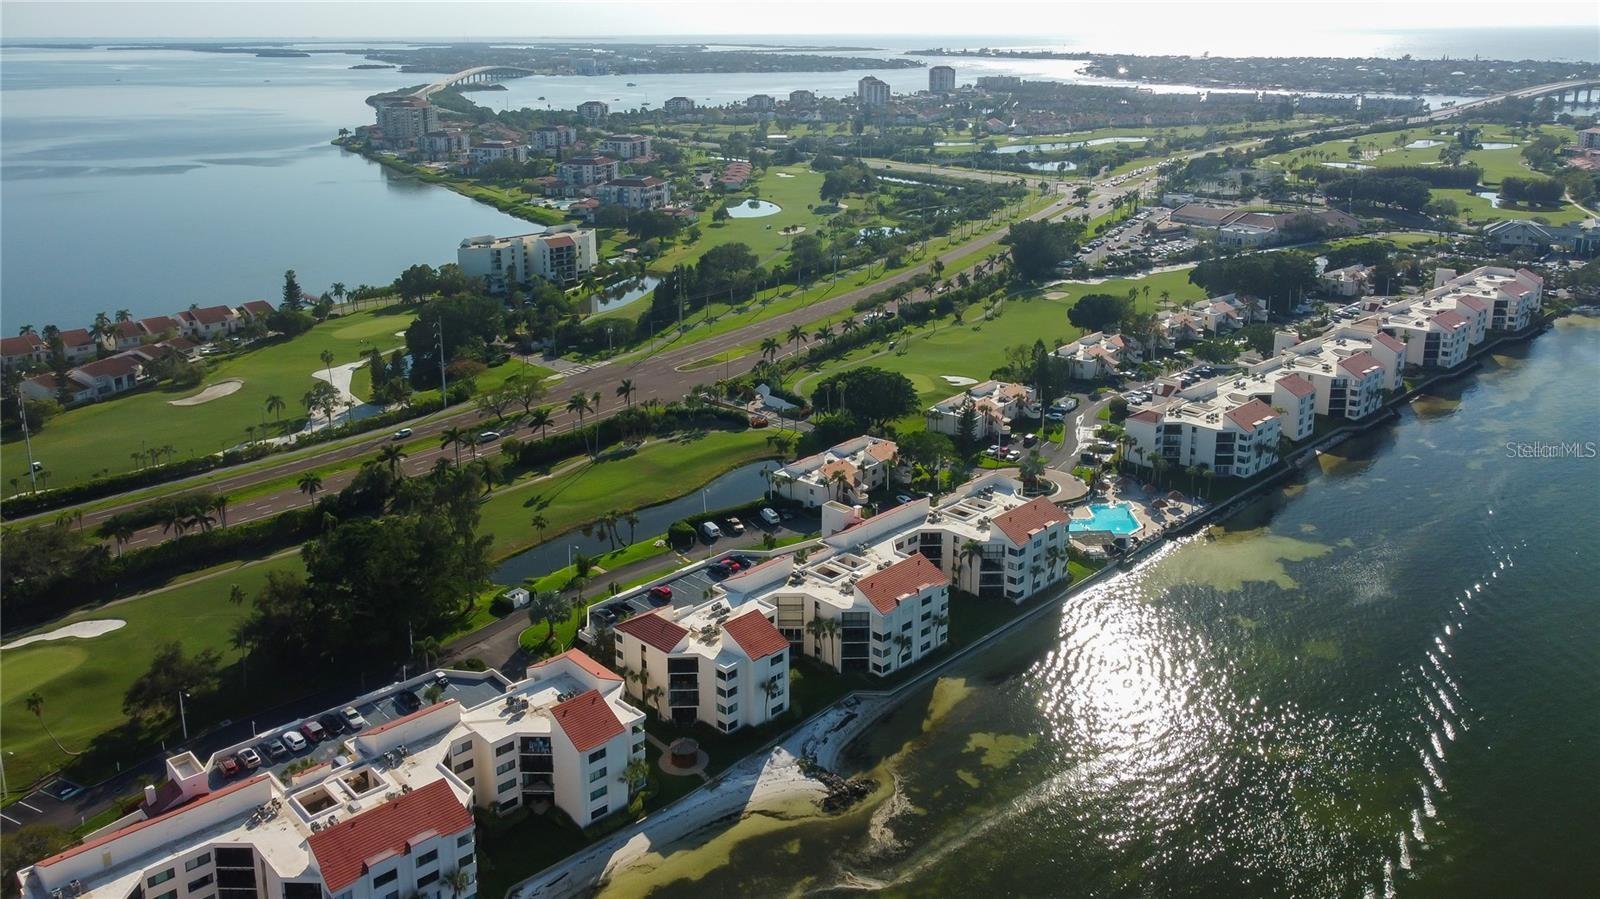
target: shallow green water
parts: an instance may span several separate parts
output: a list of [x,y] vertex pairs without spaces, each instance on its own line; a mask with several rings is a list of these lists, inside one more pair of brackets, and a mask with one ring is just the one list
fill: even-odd
[[888,895],[1147,896],[1600,896],[1600,776],[1594,760],[1600,739],[1600,459],[1508,458],[1506,442],[1600,440],[1600,327],[1572,322],[1497,360],[1391,427],[1339,448],[1336,459],[1230,522],[1227,536],[1172,548],[1142,570],[1070,600],[1061,613],[955,672],[966,689],[945,692],[929,725],[930,690],[870,732],[856,749],[858,764],[897,785],[893,797],[843,818],[807,818],[761,829],[695,866],[697,846],[665,847],[674,880],[622,876],[617,891],[668,896],[844,894],[866,887]]

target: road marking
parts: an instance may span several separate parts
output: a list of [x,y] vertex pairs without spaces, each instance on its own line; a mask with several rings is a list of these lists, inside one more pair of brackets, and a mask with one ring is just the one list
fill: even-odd
[[43,814],[42,810],[34,806],[23,800],[19,800],[16,804],[29,809],[39,814]]
[[9,821],[15,825],[22,826],[22,822],[19,821],[3,813],[0,813],[0,819],[7,821]]

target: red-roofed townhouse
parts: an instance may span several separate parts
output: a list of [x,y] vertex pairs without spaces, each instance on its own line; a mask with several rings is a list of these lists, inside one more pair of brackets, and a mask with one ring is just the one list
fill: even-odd
[[119,352],[141,346],[147,335],[137,322],[130,320],[114,323],[107,334],[102,339],[102,344],[108,351]]
[[231,307],[223,305],[197,308],[180,312],[177,317],[184,335],[201,343],[213,341],[232,334],[237,331],[241,324],[241,320],[237,312]]
[[62,330],[59,335],[68,365],[76,365],[96,358],[101,348],[100,342],[85,329]]
[[629,681],[628,694],[650,704],[660,716],[684,724],[701,721],[725,733],[765,723],[788,709],[789,642],[769,619],[770,608],[759,603],[742,604],[735,608],[722,598],[699,606],[659,609],[626,619],[615,626],[616,667],[644,675],[644,680]]
[[0,361],[7,372],[13,368],[44,364],[49,356],[49,347],[39,335],[31,331],[12,337],[0,338]]
[[[446,891],[445,878],[460,868],[471,874],[475,864],[474,819],[450,785],[441,778],[361,813],[338,821],[311,834],[307,844],[325,893],[307,894],[303,899],[318,899],[318,895],[347,899],[387,899],[395,895],[430,895],[435,891]],[[284,899],[296,899],[295,884],[285,884]]]

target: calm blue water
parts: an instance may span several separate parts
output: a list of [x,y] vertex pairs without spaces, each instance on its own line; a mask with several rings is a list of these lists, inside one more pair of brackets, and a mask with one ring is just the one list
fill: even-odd
[[279,297],[284,269],[295,268],[303,288],[319,293],[333,283],[386,283],[409,264],[454,262],[456,243],[469,234],[525,232],[527,224],[450,192],[393,177],[380,167],[327,144],[339,128],[369,122],[365,96],[420,80],[391,70],[348,70],[360,58],[341,55],[281,60],[173,51],[4,50],[0,53],[0,292],[4,298],[0,327],[8,334],[24,323],[87,326],[96,312],[128,308],[137,316],[171,313],[189,306]]

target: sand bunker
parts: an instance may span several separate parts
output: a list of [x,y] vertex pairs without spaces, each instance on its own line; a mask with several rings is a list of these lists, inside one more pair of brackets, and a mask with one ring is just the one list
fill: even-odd
[[795,177],[793,174],[784,172],[775,173],[776,177],[781,178],[791,178]]
[[946,375],[941,378],[952,386],[964,387],[973,385],[978,383],[977,380],[969,377]]
[[4,645],[1,649],[14,649],[34,643],[70,638],[79,638],[86,639],[96,637],[120,629],[126,625],[125,621],[118,619],[104,619],[80,622],[64,626],[45,633],[25,637]]
[[168,401],[170,405],[179,406],[194,406],[202,404],[233,394],[243,387],[243,381],[239,379],[228,379],[208,386],[197,394],[177,400]]

